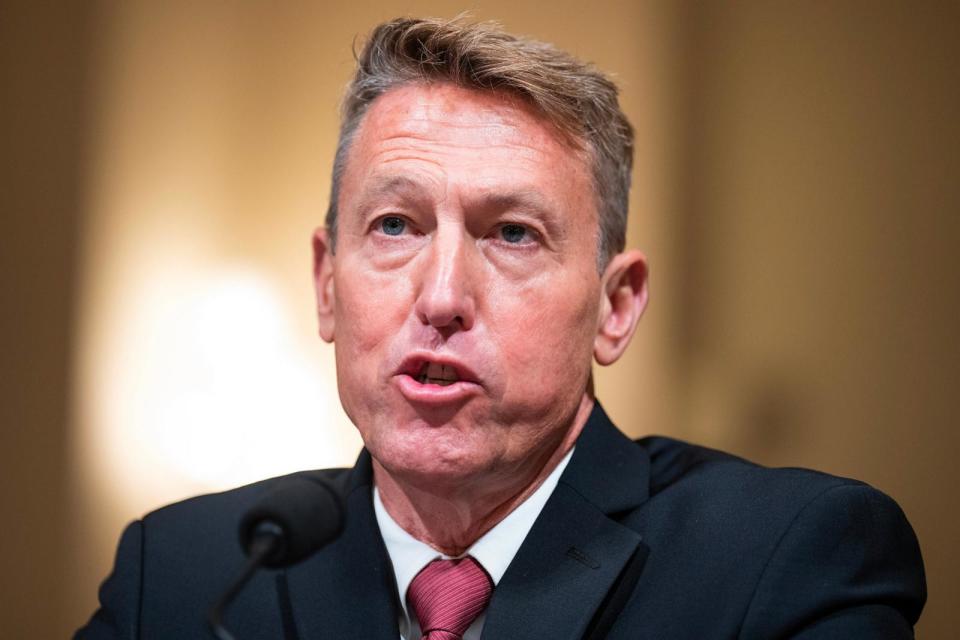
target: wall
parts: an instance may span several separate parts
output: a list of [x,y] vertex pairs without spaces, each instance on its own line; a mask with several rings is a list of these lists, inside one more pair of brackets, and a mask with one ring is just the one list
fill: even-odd
[[82,166],[84,57],[87,46],[87,13],[79,4],[56,11],[29,3],[5,3],[0,9],[0,201],[0,341],[0,506],[2,513],[0,572],[3,596],[0,609],[4,638],[51,638],[63,635],[66,561],[73,541],[68,527],[66,490],[69,477],[68,374],[71,365],[72,311],[75,294],[74,266],[81,219]]

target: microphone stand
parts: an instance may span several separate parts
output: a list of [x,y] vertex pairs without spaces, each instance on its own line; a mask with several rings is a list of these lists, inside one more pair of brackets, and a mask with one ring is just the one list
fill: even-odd
[[226,629],[223,623],[223,617],[227,607],[243,589],[265,560],[276,554],[281,548],[284,542],[283,530],[276,523],[265,521],[258,524],[253,534],[249,549],[248,558],[241,572],[210,610],[207,617],[210,628],[218,640],[236,640],[235,636]]

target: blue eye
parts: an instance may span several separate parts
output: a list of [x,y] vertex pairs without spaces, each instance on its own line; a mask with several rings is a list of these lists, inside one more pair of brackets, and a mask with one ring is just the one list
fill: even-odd
[[402,218],[395,216],[387,216],[382,219],[380,223],[381,229],[386,235],[397,236],[403,233],[407,223]]
[[527,236],[527,230],[524,226],[516,224],[504,224],[500,230],[501,236],[507,243],[521,243]]

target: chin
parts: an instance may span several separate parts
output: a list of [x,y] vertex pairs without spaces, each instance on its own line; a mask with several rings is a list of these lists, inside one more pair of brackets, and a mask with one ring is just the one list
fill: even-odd
[[370,447],[371,453],[391,475],[418,484],[429,482],[459,481],[485,471],[491,466],[492,453],[491,443],[479,442],[453,427],[431,427],[422,425],[395,428]]

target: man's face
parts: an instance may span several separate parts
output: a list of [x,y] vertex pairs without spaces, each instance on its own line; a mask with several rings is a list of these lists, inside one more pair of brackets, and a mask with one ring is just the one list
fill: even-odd
[[597,213],[586,154],[573,149],[529,106],[507,96],[442,85],[407,85],[385,93],[371,106],[351,147],[341,185],[336,253],[320,252],[317,288],[327,292],[328,309],[321,300],[321,334],[335,343],[339,391],[343,405],[377,462],[393,475],[427,486],[480,482],[497,484],[539,470],[563,440],[583,399],[601,312],[601,280],[597,270]]

